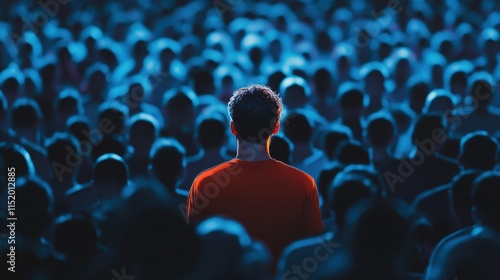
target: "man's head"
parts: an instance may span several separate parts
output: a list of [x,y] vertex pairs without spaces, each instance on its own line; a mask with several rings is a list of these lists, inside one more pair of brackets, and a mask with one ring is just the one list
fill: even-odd
[[377,113],[371,115],[368,119],[368,123],[365,131],[366,135],[366,139],[372,147],[382,147],[386,148],[390,145],[395,135],[396,126],[390,114]]
[[491,137],[485,131],[476,131],[468,134],[460,140],[460,154],[459,159],[460,163],[464,169],[492,170],[496,164],[498,152],[498,143],[495,138]]
[[252,143],[263,143],[267,141],[272,134],[276,134],[279,129],[279,122],[282,111],[282,105],[281,98],[267,86],[261,85],[250,85],[250,86],[238,89],[233,94],[228,104],[228,112],[231,119],[231,131],[240,141],[244,141]]
[[185,149],[177,140],[168,138],[159,138],[153,145],[150,152],[151,166],[153,173],[164,186],[171,192],[175,192],[175,188],[182,179],[186,166],[186,153]]

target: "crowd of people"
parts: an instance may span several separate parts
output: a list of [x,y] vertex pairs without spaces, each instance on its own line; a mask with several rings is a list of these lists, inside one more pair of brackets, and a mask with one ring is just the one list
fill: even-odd
[[[500,4],[495,0],[391,1],[253,1],[247,0],[185,1],[83,1],[1,1],[0,20],[0,261],[16,272],[2,268],[2,279],[287,279],[500,279],[500,104],[499,89]],[[232,160],[243,142],[233,124],[232,92],[253,84],[266,85],[284,105],[278,130],[267,132],[270,155],[276,164],[266,166],[269,179],[280,191],[265,190],[251,175],[242,184],[256,184],[254,193],[246,193],[250,201],[225,215],[209,215],[193,220],[188,196],[196,177],[204,170]],[[317,198],[319,218],[302,236],[275,235],[273,241],[264,240],[246,226],[250,220],[267,215],[266,223],[257,223],[261,234],[283,232],[280,226],[296,218],[276,214],[286,212],[283,205],[275,205],[277,210],[264,213],[258,197],[292,195],[282,183],[301,177],[276,168],[278,161],[310,174],[317,191],[308,187],[308,195]],[[224,184],[232,178],[230,173],[214,179],[219,185],[214,195],[225,192]],[[241,222],[230,215],[243,212],[249,219]],[[8,216],[17,218],[13,232],[8,227]],[[251,127],[255,119],[237,121]]]

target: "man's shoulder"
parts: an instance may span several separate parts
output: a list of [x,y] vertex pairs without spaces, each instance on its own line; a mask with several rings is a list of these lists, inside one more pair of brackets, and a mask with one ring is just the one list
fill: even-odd
[[282,179],[290,178],[296,180],[302,180],[314,182],[313,177],[299,169],[279,161],[273,159],[260,162],[246,162],[233,159],[202,171],[194,180],[196,182],[200,182],[209,179],[220,178],[240,175],[248,167],[257,167],[262,169],[261,176],[278,176]]

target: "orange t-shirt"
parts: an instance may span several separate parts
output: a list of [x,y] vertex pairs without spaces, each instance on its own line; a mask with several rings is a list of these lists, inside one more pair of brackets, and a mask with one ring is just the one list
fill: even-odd
[[312,235],[320,233],[323,229],[316,186],[313,178],[307,174],[295,168],[273,159],[260,161],[245,161],[234,159],[204,171],[195,178],[189,194],[187,208],[189,221],[198,221],[214,215],[221,215],[239,221],[253,238],[262,241],[271,251],[274,261],[278,259],[282,250],[293,241]]

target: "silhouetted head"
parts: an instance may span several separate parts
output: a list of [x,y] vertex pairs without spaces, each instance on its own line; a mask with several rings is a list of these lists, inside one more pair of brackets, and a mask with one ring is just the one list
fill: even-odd
[[358,117],[362,114],[364,110],[369,104],[370,98],[363,92],[359,86],[350,82],[345,82],[339,87],[337,96],[339,105],[342,113],[343,117]]
[[459,161],[464,169],[492,170],[496,166],[498,155],[498,144],[497,140],[483,131],[477,131],[468,134],[461,139],[460,144],[460,152]]
[[420,141],[431,140],[437,144],[442,144],[447,137],[446,134],[446,127],[442,116],[437,114],[429,114],[425,115],[422,115],[417,121],[414,126],[412,134],[412,140],[415,145],[416,141]]
[[64,124],[68,118],[72,116],[77,115],[83,114],[83,108],[82,99],[79,93],[74,89],[66,89],[61,91],[58,97],[55,102],[55,110],[58,114],[58,116],[62,118]]
[[[57,178],[61,181],[63,173],[71,178],[74,174],[74,172],[65,173],[65,169],[68,168],[72,169],[78,166],[82,162],[82,158],[80,149],[80,145],[75,137],[67,133],[55,133],[53,136],[45,141],[45,146],[47,153],[48,164],[50,164]],[[66,168],[60,167],[65,166]]]
[[345,224],[345,216],[348,210],[356,204],[360,200],[371,196],[375,194],[375,189],[367,179],[344,172],[340,172],[336,176],[331,185],[329,186],[326,199],[328,208],[332,210],[335,215],[335,220],[338,227],[343,228]]
[[250,86],[238,89],[233,94],[228,104],[228,112],[231,119],[231,131],[240,141],[244,141],[252,143],[265,143],[271,135],[277,133],[279,126],[280,117],[283,109],[280,97],[267,86],[259,85],[250,85]]
[[309,86],[304,78],[297,76],[286,77],[281,83],[280,86],[280,92],[283,99],[283,103],[287,108],[292,109],[302,108],[306,105],[309,100],[311,93],[310,87]]
[[[1,174],[7,174],[7,169],[11,166],[15,168],[15,173],[17,177],[29,177],[35,175],[35,168],[31,159],[31,157],[24,147],[18,144],[10,143],[5,142],[5,143],[0,144],[0,163],[2,170]],[[4,175],[1,180],[2,183],[7,179],[7,175]]]
[[268,77],[267,78],[267,83],[266,83],[272,90],[276,92],[279,90],[280,90],[280,86],[282,82],[286,77],[282,70],[275,70],[274,72],[270,73]]
[[335,153],[338,147],[341,142],[346,141],[352,139],[352,132],[349,127],[341,125],[335,125],[330,128],[324,135],[323,145],[323,149],[327,158],[331,161],[335,160]]
[[390,145],[396,134],[395,127],[395,123],[390,114],[382,113],[376,113],[369,116],[367,123],[366,130],[366,137],[369,143],[373,147],[387,147]]
[[90,260],[90,258],[94,257],[98,249],[99,235],[97,227],[90,217],[69,214],[69,215],[59,217],[55,222],[53,235],[54,245],[57,252],[61,253],[70,261],[81,261]]
[[108,102],[103,104],[99,106],[98,119],[98,126],[101,131],[105,134],[120,134],[124,131],[125,125],[125,121],[128,117],[129,112],[128,108],[124,105],[118,102]]
[[286,136],[277,134],[272,136],[271,139],[269,150],[270,150],[270,156],[275,159],[283,162],[284,163],[289,164],[291,161],[291,155],[293,148],[293,144]]
[[156,141],[153,145],[150,152],[151,166],[153,173],[158,179],[170,192],[174,193],[177,186],[182,180],[182,179],[186,165],[186,152],[184,147],[175,139],[161,138]]
[[132,216],[124,232],[122,242],[122,247],[125,259],[135,264],[134,267],[137,276],[145,279],[158,280],[166,278],[179,279],[189,272],[194,270],[199,258],[201,245],[194,229],[184,221],[179,213],[167,207],[158,206],[156,207],[150,207],[146,210],[141,211]]
[[417,114],[421,114],[424,106],[425,106],[426,100],[428,95],[431,90],[430,86],[425,82],[421,81],[408,85],[409,103],[409,105],[412,110]]
[[311,139],[313,131],[312,125],[307,116],[305,111],[295,111],[288,113],[283,121],[283,129],[285,136],[291,140],[294,144],[301,143],[309,143]]
[[21,98],[16,100],[12,107],[11,116],[12,127],[15,129],[36,129],[42,119],[42,113],[40,108],[38,104],[32,99]]
[[386,201],[368,198],[360,201],[346,213],[345,240],[342,244],[350,259],[346,266],[351,268],[350,274],[353,279],[403,279],[408,272],[410,260],[410,255],[412,243],[410,232],[411,228],[411,213],[408,206],[397,201]]
[[324,67],[319,67],[319,68],[315,70],[312,76],[312,79],[314,86],[316,94],[323,96],[328,94],[331,92],[329,92],[333,83],[333,77],[331,72],[328,68]]
[[455,108],[456,98],[452,93],[447,90],[443,89],[434,89],[427,95],[425,104],[422,110],[423,114],[428,114],[432,113],[443,114],[451,111]]
[[113,191],[110,189],[116,190],[116,193],[121,190],[124,186],[128,184],[129,176],[129,172],[127,164],[120,155],[109,153],[101,156],[97,159],[94,165],[93,179],[93,183],[103,189],[108,189],[106,190]]
[[355,164],[370,164],[370,159],[369,154],[366,148],[359,142],[355,140],[348,140],[340,143],[336,151],[335,156],[338,162],[344,165]]
[[464,102],[473,108],[471,110],[486,111],[489,105],[493,99],[495,92],[495,81],[491,74],[484,72],[479,72],[472,75],[470,79],[469,95]]
[[130,119],[129,125],[129,141],[130,145],[134,148],[134,153],[143,154],[147,156],[152,145],[158,136],[159,134],[159,124],[152,116],[145,113],[140,113],[135,115]]
[[116,135],[110,134],[105,134],[101,137],[96,137],[91,153],[91,158],[94,162],[101,156],[110,153],[115,154],[121,157],[126,156],[127,148],[124,143],[125,143],[124,139]]
[[40,238],[43,233],[45,232],[51,221],[53,206],[53,195],[49,186],[43,181],[34,177],[28,178],[18,178],[16,182],[16,201],[24,201],[24,203],[17,203],[15,215],[22,218],[16,224],[16,231],[18,235],[22,235],[34,238]]
[[203,149],[220,149],[224,144],[226,140],[227,136],[227,126],[225,122],[222,117],[200,116],[197,126],[197,138],[199,143]]
[[182,127],[186,122],[190,122],[194,117],[196,108],[197,108],[199,101],[198,97],[192,89],[186,86],[183,86],[179,88],[172,89],[166,92],[163,97],[162,106],[163,112],[165,116],[165,123],[167,127],[171,128],[182,129]]

